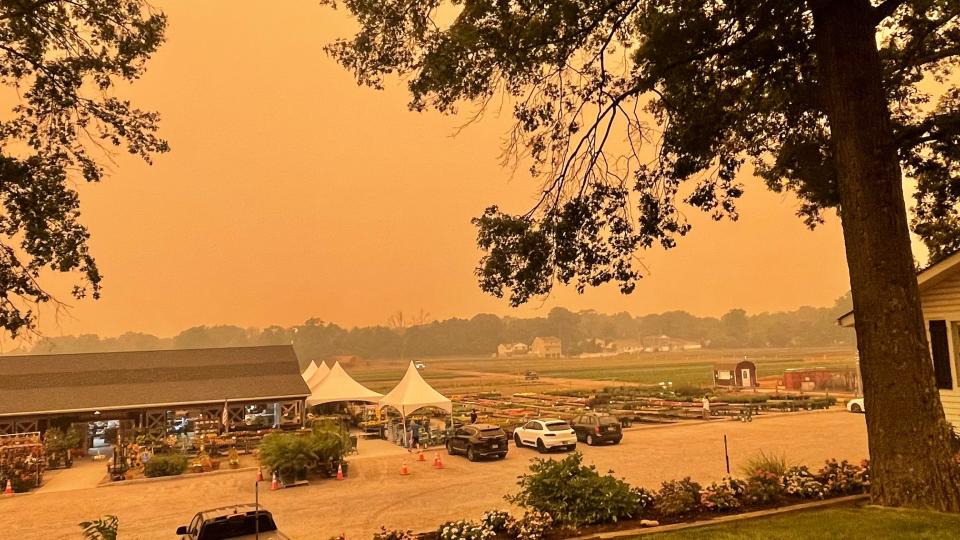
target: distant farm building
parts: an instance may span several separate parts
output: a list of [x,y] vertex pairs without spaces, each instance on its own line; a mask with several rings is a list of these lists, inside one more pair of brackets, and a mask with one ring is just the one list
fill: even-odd
[[534,339],[530,348],[530,354],[537,357],[544,358],[558,357],[562,356],[561,340],[557,337],[547,336],[549,337],[537,337]]
[[645,352],[664,352],[671,351],[694,350],[701,348],[701,344],[696,342],[675,338],[664,335],[658,336],[649,336],[641,338],[641,343]]
[[855,368],[836,368],[816,367],[814,368],[797,368],[784,370],[783,385],[787,390],[819,391],[830,390],[842,390],[846,391],[857,390],[857,374]]
[[497,357],[504,358],[528,355],[530,349],[525,343],[516,343],[514,344],[508,343],[499,344],[497,348]]
[[718,387],[741,388],[753,388],[758,386],[755,363],[744,360],[738,363],[724,366],[715,366],[714,371],[714,384]]
[[628,354],[644,352],[644,345],[642,341],[637,339],[619,339],[612,342],[613,349],[619,354]]
[[[940,397],[946,419],[960,430],[960,356],[960,253],[956,253],[918,273],[917,278],[924,321],[928,331],[936,385],[939,390]],[[856,322],[854,312],[850,312],[837,319],[841,326],[850,327],[855,326]]]

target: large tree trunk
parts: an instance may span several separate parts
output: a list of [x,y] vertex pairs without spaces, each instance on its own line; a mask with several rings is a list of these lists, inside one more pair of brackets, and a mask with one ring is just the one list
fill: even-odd
[[824,102],[829,120],[835,156],[842,223],[853,298],[864,395],[872,474],[871,497],[876,504],[960,511],[960,471],[953,462],[950,450],[950,425],[946,422],[935,382],[919,298],[902,189],[901,171],[883,88],[872,9],[868,0],[809,0],[814,15],[815,43]]

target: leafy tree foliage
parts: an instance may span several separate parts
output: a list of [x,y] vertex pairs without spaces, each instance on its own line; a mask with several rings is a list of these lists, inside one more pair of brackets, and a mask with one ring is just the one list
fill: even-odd
[[[495,353],[499,343],[531,343],[536,336],[561,335],[565,354],[575,355],[584,352],[599,352],[593,341],[635,340],[644,337],[665,335],[698,343],[711,348],[757,348],[768,347],[851,346],[855,343],[853,333],[836,325],[836,318],[850,309],[847,295],[830,308],[805,307],[789,312],[748,315],[741,309],[732,310],[721,318],[699,317],[680,311],[634,317],[627,313],[608,315],[592,311],[572,312],[563,308],[555,308],[545,317],[530,318],[500,317],[490,314],[479,314],[470,319],[449,319],[399,330],[376,326],[350,329],[313,319],[294,327],[271,326],[261,330],[231,326],[200,326],[187,329],[172,338],[161,338],[148,334],[128,332],[116,337],[100,337],[92,334],[40,338],[29,352],[33,354],[50,354],[181,348],[201,348],[293,344],[300,358],[305,361],[341,355],[354,355],[366,358],[420,357],[466,355],[488,356]],[[732,330],[727,322],[732,315],[743,320]],[[558,328],[557,318],[566,321]]]
[[111,147],[122,147],[149,162],[151,154],[167,151],[167,144],[156,135],[158,114],[141,110],[112,94],[119,81],[135,81],[143,72],[146,61],[163,41],[166,19],[141,0],[17,0],[0,2],[0,83],[15,90],[20,99],[0,122],[0,258],[0,326],[15,335],[34,327],[36,305],[53,300],[38,281],[42,268],[63,272],[78,272],[81,278],[73,290],[74,297],[100,296],[101,276],[88,246],[89,231],[80,223],[79,199],[70,182],[78,180],[97,182],[106,174],[100,157]]

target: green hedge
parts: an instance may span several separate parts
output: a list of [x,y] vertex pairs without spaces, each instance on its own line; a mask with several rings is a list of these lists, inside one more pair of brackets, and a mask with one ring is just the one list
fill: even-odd
[[182,474],[187,469],[188,461],[186,457],[178,454],[172,455],[154,455],[146,464],[144,470],[145,477],[153,477],[174,476]]

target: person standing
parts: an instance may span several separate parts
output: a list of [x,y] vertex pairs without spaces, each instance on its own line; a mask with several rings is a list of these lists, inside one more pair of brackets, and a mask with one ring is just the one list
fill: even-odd
[[471,425],[476,423],[478,419],[478,415],[476,410],[477,409],[473,408],[470,414],[470,421]]
[[420,439],[420,431],[421,427],[418,422],[414,421],[411,426],[411,449],[419,449]]
[[710,409],[710,402],[707,396],[702,397],[702,414],[704,420],[709,420],[711,412]]

